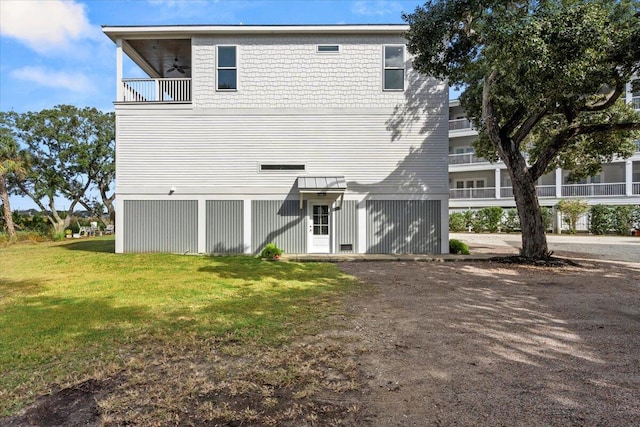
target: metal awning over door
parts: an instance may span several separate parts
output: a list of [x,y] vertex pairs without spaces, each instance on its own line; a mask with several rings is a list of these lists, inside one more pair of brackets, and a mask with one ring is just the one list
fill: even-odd
[[303,208],[304,195],[307,194],[322,196],[333,194],[342,198],[344,197],[344,193],[347,187],[344,176],[331,176],[309,177],[298,177],[297,180],[298,189],[300,194],[300,208]]

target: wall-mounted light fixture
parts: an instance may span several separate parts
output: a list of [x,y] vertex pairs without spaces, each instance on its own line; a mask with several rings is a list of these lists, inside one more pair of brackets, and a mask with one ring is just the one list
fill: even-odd
[[171,195],[175,193],[176,189],[175,187],[171,187],[169,191],[169,195]]

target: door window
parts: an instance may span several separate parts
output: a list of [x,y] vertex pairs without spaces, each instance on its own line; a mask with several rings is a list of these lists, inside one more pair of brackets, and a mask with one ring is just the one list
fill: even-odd
[[329,205],[313,205],[313,235],[329,235]]

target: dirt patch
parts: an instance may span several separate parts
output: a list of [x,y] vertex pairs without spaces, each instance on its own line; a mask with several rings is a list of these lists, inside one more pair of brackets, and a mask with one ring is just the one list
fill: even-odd
[[636,338],[640,330],[640,265],[618,264],[583,261],[581,267],[570,266],[555,268],[498,264],[490,262],[462,263],[343,263],[344,270],[375,286],[375,291],[365,297],[352,301],[350,309],[355,316],[352,330],[362,341],[365,351],[360,358],[367,391],[363,399],[363,411],[376,414],[375,425],[640,425],[640,401],[636,398],[640,385],[640,343]]
[[92,379],[78,384],[72,387],[55,390],[51,394],[40,397],[35,403],[23,411],[20,415],[0,421],[5,426],[89,426],[96,426],[101,425],[97,400],[112,390],[114,386],[113,381],[102,382]]

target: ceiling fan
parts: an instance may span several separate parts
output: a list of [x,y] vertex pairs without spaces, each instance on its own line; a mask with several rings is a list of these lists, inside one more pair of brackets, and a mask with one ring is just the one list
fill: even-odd
[[185,70],[190,68],[190,66],[183,65],[179,65],[178,63],[178,59],[179,58],[175,57],[173,66],[166,71],[166,73],[172,72],[173,71],[177,71],[182,74],[185,74]]

